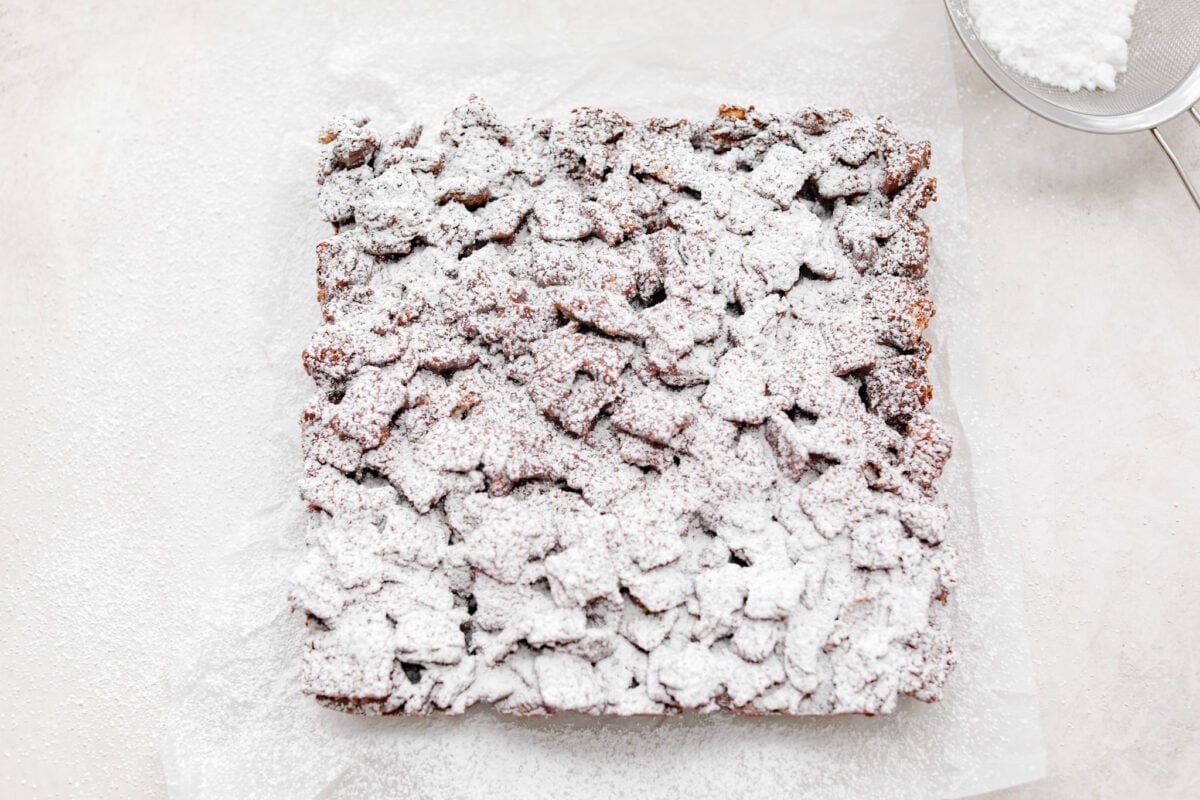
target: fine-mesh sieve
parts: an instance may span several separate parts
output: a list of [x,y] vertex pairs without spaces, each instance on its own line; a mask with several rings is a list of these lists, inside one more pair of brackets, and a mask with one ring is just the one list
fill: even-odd
[[1113,134],[1149,130],[1171,161],[1199,209],[1200,193],[1159,131],[1158,126],[1188,111],[1199,125],[1200,115],[1193,107],[1200,99],[1200,3],[1195,0],[1139,0],[1133,17],[1127,71],[1117,77],[1115,91],[1066,91],[1007,69],[979,36],[969,12],[970,0],[944,0],[951,20],[968,52],[993,83],[1021,105],[1055,123],[1087,132]]

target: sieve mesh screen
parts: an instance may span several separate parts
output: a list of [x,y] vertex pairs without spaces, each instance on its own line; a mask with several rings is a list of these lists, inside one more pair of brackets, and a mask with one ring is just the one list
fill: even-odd
[[1127,71],[1118,77],[1116,91],[1086,91],[1072,92],[1026,77],[1008,69],[979,38],[969,13],[969,0],[946,0],[946,5],[965,36],[975,37],[972,49],[981,66],[989,73],[1002,72],[1024,89],[1045,101],[1066,111],[1097,116],[1113,116],[1138,112],[1161,100],[1178,88],[1200,64],[1200,3],[1195,0],[1139,0],[1133,19]]

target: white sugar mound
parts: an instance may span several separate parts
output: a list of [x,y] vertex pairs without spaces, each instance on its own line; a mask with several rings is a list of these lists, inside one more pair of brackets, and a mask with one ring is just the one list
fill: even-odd
[[1071,91],[1103,89],[1112,92],[1116,87],[1116,77],[1126,71],[1133,15],[1137,0],[970,0],[969,7],[981,38],[1005,66],[1025,76]]

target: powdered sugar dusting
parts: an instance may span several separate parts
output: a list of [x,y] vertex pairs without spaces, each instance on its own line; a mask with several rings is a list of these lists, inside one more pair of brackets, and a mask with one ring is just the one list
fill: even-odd
[[503,125],[481,101],[456,108],[435,138],[414,126],[384,138],[363,119],[338,118],[324,134],[320,206],[339,233],[319,246],[319,295],[326,320],[304,357],[319,390],[304,413],[306,474],[300,491],[310,507],[309,556],[296,575],[294,601],[309,621],[304,688],[331,706],[368,713],[460,712],[481,701],[515,713],[659,714],[684,709],[803,714],[890,712],[901,693],[936,700],[953,659],[933,609],[951,587],[951,550],[940,543],[947,516],[934,498],[950,437],[923,409],[931,396],[922,331],[934,310],[923,292],[928,233],[916,214],[933,196],[928,144],[900,140],[887,121],[812,109],[784,117],[727,107],[709,124],[657,119],[635,124],[615,114],[582,108],[565,121]]
[[1116,89],[1116,77],[1126,71],[1133,16],[1137,0],[970,0],[969,7],[981,38],[1005,66],[1023,75],[1072,91],[1100,89],[1110,91]]
[[[950,378],[970,381],[991,328],[978,329],[976,288],[987,271],[970,266],[957,108],[945,31],[934,4],[779,8],[780,15],[725,14],[719,42],[704,38],[710,16],[690,4],[640,5],[633,17],[597,5],[582,25],[551,29],[552,18],[518,20],[501,4],[479,5],[471,16],[442,4],[411,5],[396,24],[346,8],[300,3],[285,18],[268,8],[207,6],[187,15],[129,7],[95,15],[42,5],[6,18],[21,47],[8,48],[6,101],[23,112],[13,135],[12,204],[7,310],[10,413],[8,475],[14,482],[4,596],[12,609],[4,663],[12,694],[6,709],[5,780],[46,794],[199,798],[416,796],[430,798],[619,796],[663,784],[691,797],[953,796],[1032,776],[1036,722],[1016,724],[1013,686],[1029,674],[1012,643],[1021,641],[1010,525],[973,526],[968,450],[955,422]],[[302,465],[295,418],[313,388],[297,357],[321,317],[313,296],[313,244],[328,235],[313,206],[311,180],[320,125],[332,109],[386,102],[435,134],[450,105],[480,88],[509,121],[530,109],[563,117],[574,102],[597,102],[638,115],[663,112],[703,117],[714,98],[752,97],[775,109],[794,109],[803,98],[899,114],[905,132],[934,139],[940,198],[929,220],[943,268],[930,268],[939,310],[932,332],[936,413],[957,435],[941,494],[954,508],[950,540],[962,550],[962,582],[949,605],[960,660],[942,702],[875,719],[744,719],[725,714],[666,718],[501,718],[484,708],[458,718],[350,718],[323,708],[297,691],[304,628],[287,611],[286,576],[302,556],[304,520],[294,487]],[[974,435],[991,448],[1003,426],[985,405],[972,405]],[[188,44],[207,31],[206,57],[198,62]],[[880,30],[869,49],[846,44]]]

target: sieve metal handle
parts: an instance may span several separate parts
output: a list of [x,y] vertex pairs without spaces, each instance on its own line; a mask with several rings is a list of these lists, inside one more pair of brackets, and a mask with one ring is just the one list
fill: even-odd
[[[1150,127],[1150,131],[1171,162],[1192,198],[1198,209],[1200,209],[1200,193],[1185,170],[1179,159],[1160,133],[1157,127]],[[1200,125],[1200,115],[1194,106],[1189,111],[1193,119]]]

